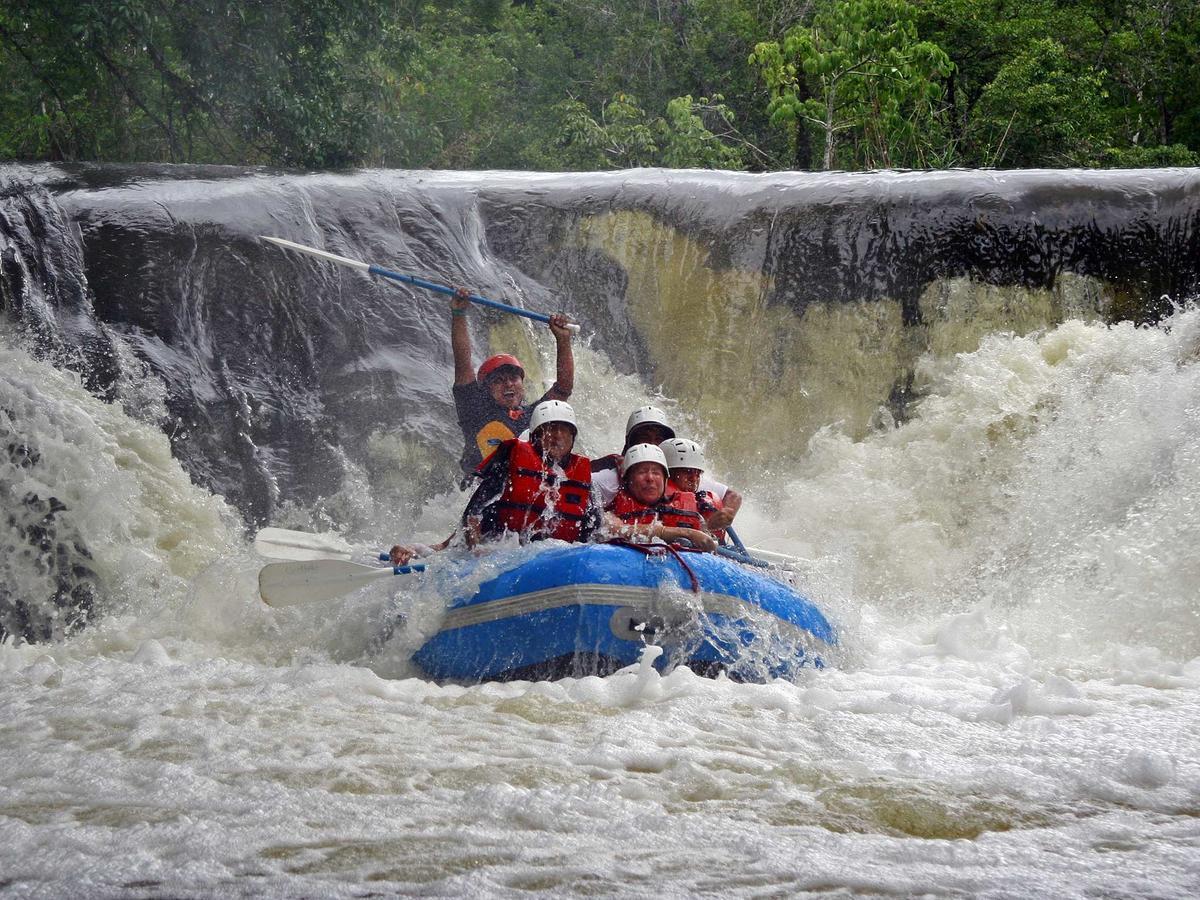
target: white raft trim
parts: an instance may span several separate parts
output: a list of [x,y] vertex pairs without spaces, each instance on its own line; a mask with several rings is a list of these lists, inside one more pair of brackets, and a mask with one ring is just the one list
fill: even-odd
[[647,616],[664,616],[676,624],[695,614],[718,615],[735,620],[742,619],[760,626],[767,625],[775,636],[789,640],[830,646],[825,640],[759,606],[732,595],[705,591],[686,595],[689,602],[666,595],[654,587],[608,584],[580,584],[554,587],[453,609],[448,612],[439,629],[439,634],[450,631],[549,610],[573,606],[631,607]]

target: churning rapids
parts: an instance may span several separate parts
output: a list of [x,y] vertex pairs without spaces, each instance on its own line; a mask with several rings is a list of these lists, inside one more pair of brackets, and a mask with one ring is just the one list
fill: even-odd
[[[740,465],[732,460],[747,438],[735,408],[713,394],[715,413],[651,381],[595,335],[577,348],[576,404],[584,453],[618,447],[627,409],[653,399],[716,446],[748,497],[738,527],[745,542],[800,557],[798,579],[838,626],[843,652],[831,668],[757,686],[638,666],[606,678],[446,687],[413,678],[406,659],[443,604],[435,567],[422,580],[398,578],[320,607],[271,609],[259,602],[245,521],[265,509],[284,528],[341,528],[366,554],[397,537],[441,538],[463,502],[446,472],[452,448],[371,431],[356,458],[345,441],[337,487],[314,499],[258,476],[240,495],[228,490],[227,461],[196,452],[174,405],[196,362],[144,333],[109,334],[119,372],[98,389],[68,352],[70,315],[60,314],[54,340],[30,324],[35,296],[20,310],[11,297],[0,337],[0,486],[4,500],[3,589],[34,604],[55,588],[22,545],[39,526],[79,552],[95,594],[91,622],[65,639],[0,644],[0,894],[5,897],[476,896],[785,896],[799,894],[1193,897],[1200,883],[1200,349],[1200,310],[1184,303],[1152,326],[1074,313],[1031,328],[990,325],[965,348],[932,341],[905,361],[911,396],[898,404],[889,379],[868,413],[818,397],[810,408],[835,411],[794,438],[774,426],[750,437],[793,446]],[[398,608],[408,625],[381,649],[378,625]],[[531,328],[523,338],[551,372],[550,344]],[[435,407],[433,433],[453,436],[453,424]],[[262,442],[256,464],[270,473],[272,449]],[[446,374],[443,347],[428,389]]]

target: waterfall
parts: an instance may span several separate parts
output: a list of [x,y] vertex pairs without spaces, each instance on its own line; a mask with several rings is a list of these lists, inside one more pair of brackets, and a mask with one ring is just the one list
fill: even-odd
[[[460,441],[449,390],[453,374],[444,297],[282,251],[257,237],[275,235],[540,311],[565,311],[583,324],[590,370],[600,378],[632,377],[639,390],[662,396],[708,445],[710,459],[731,480],[748,485],[807,465],[811,443],[831,428],[853,443],[894,431],[937,391],[939,364],[976,351],[993,335],[1037,335],[1068,322],[1156,322],[1200,284],[1200,176],[1193,170],[898,173],[757,175],[649,170],[596,174],[398,172],[286,173],[221,167],[8,165],[0,169],[0,285],[7,345],[78,377],[85,389],[166,436],[174,456],[195,483],[235,507],[247,522],[389,529],[410,526],[432,497],[450,489]],[[489,310],[470,316],[476,350],[509,349],[525,360],[533,391],[553,374],[549,340],[541,326]],[[26,434],[8,409],[9,472],[21,471]],[[593,397],[623,396],[584,376],[577,385],[577,402],[603,416]],[[65,567],[85,570],[87,548],[75,537],[55,543],[72,549]],[[620,440],[611,431],[583,441],[597,454]],[[53,592],[75,590],[70,577]]]

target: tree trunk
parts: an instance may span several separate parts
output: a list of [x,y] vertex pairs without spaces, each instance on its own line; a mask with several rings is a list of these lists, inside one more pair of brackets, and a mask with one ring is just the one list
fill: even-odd
[[832,167],[836,142],[833,117],[834,109],[834,91],[831,89],[826,92],[826,113],[823,127],[825,132],[825,144],[822,170],[829,171]]

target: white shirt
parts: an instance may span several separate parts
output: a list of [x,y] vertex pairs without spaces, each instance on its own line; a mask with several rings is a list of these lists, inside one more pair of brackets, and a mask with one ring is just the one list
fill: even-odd
[[[620,486],[618,474],[616,469],[607,469],[592,473],[593,490],[598,491],[601,505],[606,507],[610,504],[618,491]],[[702,473],[699,486],[700,490],[709,492],[722,501],[729,486],[710,478],[706,473]]]

